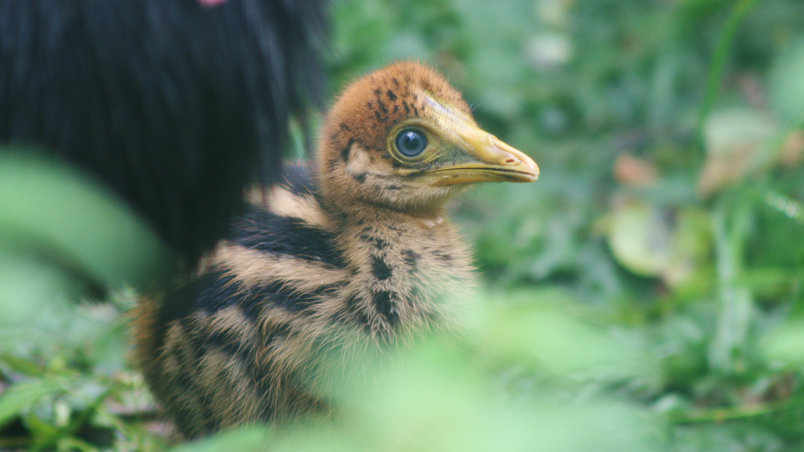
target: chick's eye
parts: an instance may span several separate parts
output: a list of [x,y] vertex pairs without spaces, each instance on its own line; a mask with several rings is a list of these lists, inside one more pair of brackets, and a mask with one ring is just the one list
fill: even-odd
[[406,157],[415,157],[422,153],[427,146],[428,142],[424,134],[416,130],[407,129],[401,131],[396,138],[396,146],[400,153]]

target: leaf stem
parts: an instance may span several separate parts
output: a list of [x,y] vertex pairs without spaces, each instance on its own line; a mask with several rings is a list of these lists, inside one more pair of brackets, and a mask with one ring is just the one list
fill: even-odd
[[730,46],[739,25],[751,9],[762,0],[740,0],[732,10],[720,35],[710,69],[707,76],[704,98],[702,102],[696,129],[696,142],[699,149],[704,150],[704,126],[707,118],[710,113],[719,92],[719,86],[726,64],[729,54]]
[[761,404],[738,406],[739,407],[706,409],[696,410],[690,412],[674,414],[670,416],[671,423],[680,424],[701,423],[712,422],[718,422],[755,417],[799,408],[804,406],[804,396],[802,396],[778,402]]

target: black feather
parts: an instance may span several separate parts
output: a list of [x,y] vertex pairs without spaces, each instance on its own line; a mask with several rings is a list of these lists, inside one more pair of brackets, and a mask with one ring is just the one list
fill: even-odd
[[284,145],[289,113],[303,115],[309,99],[319,99],[322,88],[319,54],[326,30],[324,0],[229,0],[215,7],[202,6],[197,0],[0,0],[0,145],[34,145],[82,169],[112,189],[146,219],[189,268],[227,232],[232,216],[240,211],[243,187],[256,179],[269,182],[275,179]]
[[326,263],[335,267],[344,268],[346,263],[341,251],[337,248],[332,234],[324,230],[312,227],[299,218],[280,216],[255,207],[250,209],[237,220],[238,224],[231,236],[233,242],[243,247],[281,256],[290,256],[307,260]]

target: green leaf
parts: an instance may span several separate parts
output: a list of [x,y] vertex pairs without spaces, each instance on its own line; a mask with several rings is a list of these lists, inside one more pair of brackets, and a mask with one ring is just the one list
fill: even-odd
[[21,255],[17,253],[4,253],[0,249],[0,313],[0,326],[16,326],[29,323],[35,317],[48,307],[48,303],[54,303],[63,302],[66,296],[76,293],[79,286],[73,275],[69,275],[58,266],[50,262],[43,262],[26,255]]
[[622,329],[613,334],[604,329],[590,324],[567,312],[566,308],[575,304],[571,298],[557,291],[521,291],[501,298],[530,301],[513,305],[506,303],[485,304],[480,317],[483,319],[476,336],[482,350],[493,359],[514,363],[519,367],[525,367],[582,378],[606,380],[645,376],[657,371],[658,363],[648,352],[638,334],[631,334]]
[[46,379],[41,380],[30,381],[12,385],[9,389],[4,392],[0,398],[0,426],[5,424],[16,416],[20,410],[33,404],[45,396],[58,394],[64,392],[64,388],[54,381]]
[[699,180],[699,192],[706,197],[720,188],[731,184],[757,172],[778,158],[777,148],[783,131],[774,118],[765,112],[746,108],[731,108],[713,112],[706,121],[704,131],[707,155]]
[[635,274],[648,277],[658,277],[667,269],[670,264],[672,256],[671,240],[672,234],[672,226],[668,223],[666,215],[662,215],[662,211],[654,206],[639,202],[635,202],[613,212],[608,231],[608,241],[615,259],[622,265]]
[[42,377],[45,375],[38,365],[31,360],[14,356],[9,354],[0,354],[0,362],[7,365],[12,369],[25,375],[36,377]]
[[786,128],[797,128],[804,127],[804,76],[804,36],[795,40],[776,58],[770,74],[769,95],[773,110]]
[[12,252],[58,265],[64,272],[96,284],[140,284],[168,273],[167,268],[173,262],[167,249],[142,221],[129,211],[118,200],[88,178],[64,166],[31,157],[29,151],[23,156],[4,149],[0,156],[0,253]]
[[767,356],[772,359],[781,361],[789,365],[794,364],[799,365],[804,363],[804,320],[797,319],[771,331],[767,334],[762,343],[762,349]]
[[220,433],[200,441],[192,442],[170,449],[170,452],[250,452],[261,452],[266,450],[270,436],[268,431],[264,427],[253,426],[236,429]]

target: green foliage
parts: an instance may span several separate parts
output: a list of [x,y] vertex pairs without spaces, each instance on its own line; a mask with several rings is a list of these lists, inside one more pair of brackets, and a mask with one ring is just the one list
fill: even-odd
[[[277,450],[348,450],[352,451],[401,450],[436,451],[515,451],[536,448],[547,451],[577,451],[596,450],[639,451],[656,449],[658,426],[656,421],[645,416],[643,409],[605,395],[586,393],[583,402],[573,402],[568,390],[562,394],[555,390],[534,392],[515,389],[518,385],[534,381],[534,375],[520,370],[519,375],[510,375],[510,365],[491,366],[479,357],[502,348],[510,348],[505,357],[512,357],[511,352],[526,352],[522,339],[537,350],[546,351],[544,343],[533,340],[522,331],[510,332],[507,337],[489,336],[474,345],[482,350],[467,346],[449,347],[439,343],[424,343],[372,378],[373,384],[364,385],[343,400],[344,406],[337,423],[304,424],[274,439]],[[562,344],[561,350],[574,352],[571,366],[577,383],[580,374],[602,364],[614,351],[604,342],[596,348],[609,356],[603,358],[590,356],[582,341],[595,334],[585,330],[575,344]],[[586,328],[566,317],[556,325],[550,325],[538,338],[563,341],[567,329],[576,333]],[[540,379],[544,388],[552,386],[545,376]],[[614,361],[621,362],[633,357],[618,356]]]
[[[35,157],[30,150],[3,149],[0,161],[0,266],[12,271],[13,261],[19,261],[21,265],[12,272],[3,272],[0,294],[4,303],[47,300],[57,293],[59,286],[69,286],[69,279],[80,281],[87,285],[102,285],[141,284],[157,277],[166,270],[161,262],[169,262],[167,249],[137,218],[97,185],[71,169]],[[17,275],[22,282],[42,280],[45,288],[35,288],[42,293],[26,296],[19,285],[13,281]]]
[[0,328],[0,388],[4,394],[0,398],[0,449],[57,450],[153,450],[165,441],[143,429],[141,420],[149,417],[151,402],[140,376],[129,369],[126,363],[127,327],[119,307],[131,302],[131,294],[121,294],[102,305],[59,306],[47,308],[34,320],[20,325]]
[[[763,451],[804,450],[804,320],[802,316],[804,277],[804,130],[804,4],[798,0],[594,0],[515,0],[489,3],[485,0],[341,0],[334,5],[335,27],[330,62],[333,92],[356,76],[399,58],[420,59],[440,68],[465,95],[483,126],[536,159],[543,172],[536,184],[484,186],[457,207],[455,215],[476,247],[480,270],[487,283],[470,332],[455,344],[427,341],[373,371],[362,384],[332,389],[345,406],[336,420],[326,419],[269,432],[253,428],[229,432],[176,450],[255,450],[268,441],[276,450],[576,450]],[[139,377],[125,362],[125,329],[120,314],[134,303],[125,293],[102,305],[42,309],[82,288],[69,273],[17,248],[0,252],[0,323],[0,346],[0,447],[71,450],[161,450],[167,442]],[[0,178],[0,202],[10,196],[22,206],[37,205],[44,198],[1,189],[7,179]],[[0,228],[8,212],[0,207]],[[106,282],[101,270],[89,272]]]

